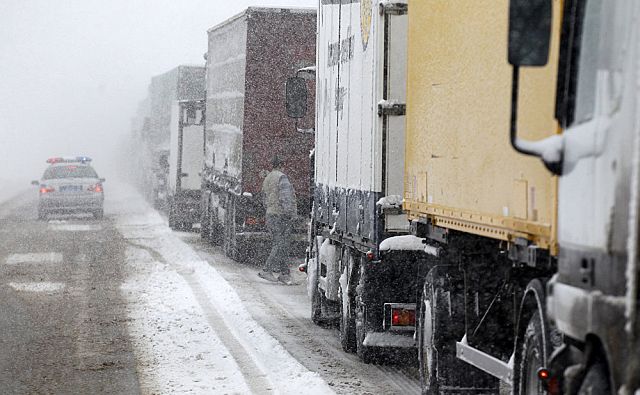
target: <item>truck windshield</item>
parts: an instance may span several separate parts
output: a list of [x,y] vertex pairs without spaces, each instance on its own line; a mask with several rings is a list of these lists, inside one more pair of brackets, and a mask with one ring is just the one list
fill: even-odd
[[44,174],[43,179],[52,179],[75,178],[97,178],[97,174],[93,168],[88,166],[69,165],[67,166],[60,166],[50,167],[46,170]]

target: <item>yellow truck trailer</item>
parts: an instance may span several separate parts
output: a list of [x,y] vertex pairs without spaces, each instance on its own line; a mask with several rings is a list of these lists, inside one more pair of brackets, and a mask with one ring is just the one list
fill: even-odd
[[[523,156],[509,148],[509,130],[512,71],[505,55],[507,44],[508,0],[443,1],[422,1],[412,3],[410,15],[405,182],[404,207],[412,220],[428,221],[431,225],[509,242],[523,239],[555,254],[557,247],[555,232],[557,181],[537,159]],[[559,23],[555,23],[550,65],[539,69],[528,70],[522,74],[519,130],[526,131],[525,137],[536,140],[557,132],[557,122],[554,116],[559,35]],[[557,13],[561,2],[555,1]]]
[[[507,59],[509,16],[509,0],[435,0],[410,2],[409,18],[404,208],[411,222],[413,234],[439,250],[438,256],[432,260],[419,305],[418,341],[421,377],[425,393],[434,394],[465,388],[483,393],[498,391],[499,379],[510,384],[513,380],[513,350],[519,306],[530,280],[552,274],[558,250],[556,218],[557,210],[558,181],[537,158],[522,155],[511,148],[509,137],[511,114],[513,71]],[[555,114],[561,26],[558,16],[552,22],[548,65],[522,71],[519,79],[517,127],[522,138],[540,140],[561,132]],[[553,16],[561,15],[562,1],[553,1]]]
[[427,273],[417,307],[416,335],[423,393],[503,393],[506,384],[514,394],[640,394],[640,264],[640,174],[639,69],[640,3],[634,0],[607,2],[597,0],[432,0],[409,2],[404,209],[410,221],[412,236],[425,243]]

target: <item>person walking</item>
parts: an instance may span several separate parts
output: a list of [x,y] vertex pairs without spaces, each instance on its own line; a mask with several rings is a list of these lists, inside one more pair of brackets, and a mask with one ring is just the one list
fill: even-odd
[[272,248],[262,270],[258,272],[258,276],[272,282],[281,282],[288,285],[292,284],[289,268],[287,261],[293,221],[297,214],[297,206],[295,192],[286,174],[282,172],[282,161],[275,155],[272,161],[272,170],[263,181],[262,190],[266,212],[266,226],[272,237]]

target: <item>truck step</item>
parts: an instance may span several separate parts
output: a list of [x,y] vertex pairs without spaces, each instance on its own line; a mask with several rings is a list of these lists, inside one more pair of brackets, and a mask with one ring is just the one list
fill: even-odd
[[416,343],[413,336],[388,332],[370,332],[366,334],[363,345],[370,347],[381,347],[404,348],[416,348]]

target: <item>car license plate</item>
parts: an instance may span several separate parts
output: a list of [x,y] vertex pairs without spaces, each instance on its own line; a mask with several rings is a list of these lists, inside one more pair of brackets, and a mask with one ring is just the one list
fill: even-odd
[[79,192],[83,189],[82,188],[81,186],[72,185],[68,185],[66,186],[61,186],[60,189],[61,192]]

